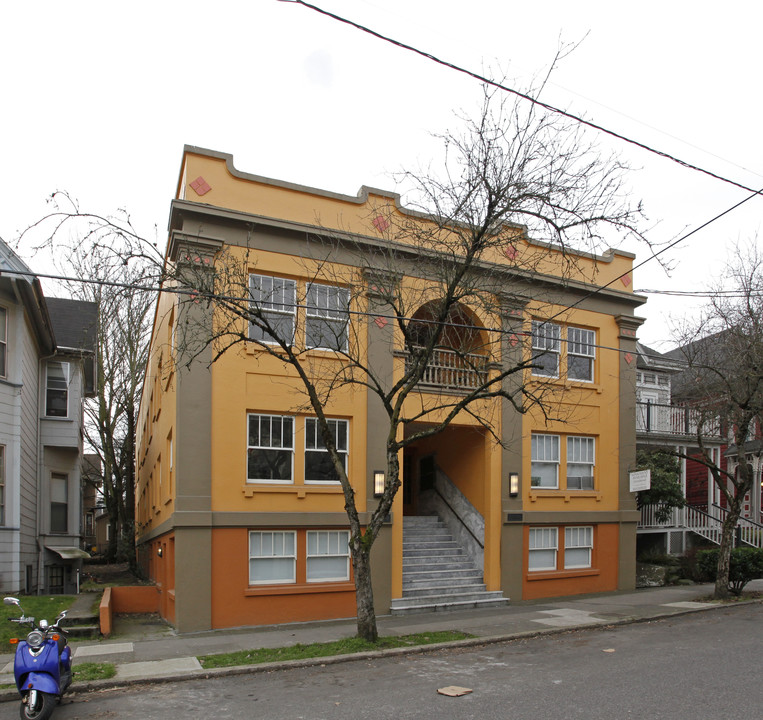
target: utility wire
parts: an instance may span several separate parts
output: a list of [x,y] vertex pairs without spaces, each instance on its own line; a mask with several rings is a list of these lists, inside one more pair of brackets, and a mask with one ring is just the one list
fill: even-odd
[[277,1],[301,5],[318,13],[355,28],[386,42],[419,55],[436,63],[471,77],[481,82],[526,100],[551,112],[567,118],[610,136],[680,165],[757,195],[763,194],[763,190],[757,190],[681,159],[671,154],[653,147],[576,115],[539,100],[527,94],[498,82],[476,72],[437,57],[430,53],[380,33],[370,28],[302,0],[279,0]]

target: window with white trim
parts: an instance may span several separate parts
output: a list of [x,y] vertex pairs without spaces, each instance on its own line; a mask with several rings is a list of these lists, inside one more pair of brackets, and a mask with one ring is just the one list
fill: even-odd
[[591,437],[567,436],[566,478],[566,489],[589,490],[594,490],[595,439]]
[[564,565],[565,569],[577,569],[590,568],[592,563],[593,530],[592,526],[583,526],[579,527],[565,527],[565,540]]
[[306,582],[324,582],[349,581],[349,531],[321,531],[307,531]]
[[267,343],[275,343],[281,340],[287,345],[292,345],[294,337],[296,302],[296,282],[293,280],[257,274],[250,274],[249,281],[252,315],[258,320],[250,321],[249,336],[251,340]]
[[596,336],[594,331],[570,326],[567,330],[567,377],[571,380],[594,382],[594,367]]
[[558,539],[558,528],[554,527],[529,528],[528,561],[528,571],[556,571],[557,563]]
[[68,532],[68,474],[53,472],[50,479],[50,533],[64,534]]
[[294,426],[294,418],[289,416],[248,414],[247,471],[247,482],[288,483],[293,482]]
[[7,377],[7,312],[6,308],[0,306],[0,377]]
[[559,378],[561,335],[561,326],[553,323],[532,321],[532,362],[533,366],[532,375],[555,378]]
[[531,486],[539,488],[558,488],[560,456],[560,439],[558,435],[533,434],[531,438]]
[[249,531],[249,585],[270,584],[287,584],[296,582],[296,531]]
[[305,342],[306,347],[331,350],[346,351],[348,346],[349,302],[349,290],[340,287],[315,283],[308,283],[306,297]]
[[[321,436],[317,418],[305,418],[305,483],[339,483],[339,476]],[[342,456],[345,473],[347,470],[348,440],[348,420],[329,419],[327,421],[330,433],[338,453]]]
[[69,363],[60,361],[48,361],[46,367],[46,402],[45,415],[49,417],[68,417]]
[[6,499],[5,492],[6,484],[5,480],[6,476],[5,463],[5,446],[0,445],[0,525],[5,525],[5,511]]

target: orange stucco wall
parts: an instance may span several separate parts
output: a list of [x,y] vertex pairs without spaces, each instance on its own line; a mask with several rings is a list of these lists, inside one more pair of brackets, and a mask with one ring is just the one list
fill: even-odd
[[[618,581],[618,525],[613,524],[594,525],[594,536],[591,569],[549,572],[528,572],[528,557],[529,527],[524,527],[523,588],[523,600],[610,591],[616,590]],[[558,560],[558,567],[563,567],[563,558],[560,550]],[[564,533],[564,526],[559,526],[560,538]]]
[[300,543],[304,543],[304,531],[298,531],[297,582],[293,585],[253,587],[249,585],[248,570],[248,533],[246,529],[229,528],[215,530],[212,535],[212,628],[252,625],[264,625],[320,619],[334,619],[354,616],[356,612],[354,587],[351,575],[348,583],[324,583],[316,584],[304,582],[304,552],[300,552]]

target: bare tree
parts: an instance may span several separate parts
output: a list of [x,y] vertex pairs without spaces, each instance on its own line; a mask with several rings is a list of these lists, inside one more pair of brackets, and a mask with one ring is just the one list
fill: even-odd
[[[147,359],[155,299],[156,256],[151,263],[141,254],[135,254],[137,236],[126,214],[122,213],[111,219],[81,213],[76,202],[65,193],[57,193],[54,197],[56,211],[28,230],[22,238],[32,241],[37,227],[46,227],[40,247],[54,247],[57,267],[63,279],[59,281],[72,297],[98,304],[99,323],[96,397],[85,403],[84,439],[101,461],[103,480],[100,489],[108,516],[110,529],[107,556],[109,560],[129,561],[135,567],[135,436],[138,407]],[[69,235],[60,231],[73,223],[77,225]]]
[[[672,353],[686,361],[687,367],[677,391],[678,397],[694,405],[698,411],[697,441],[700,453],[692,457],[707,467],[724,500],[727,511],[723,523],[714,596],[720,599],[730,595],[729,582],[730,555],[734,544],[734,535],[742,510],[745,497],[752,489],[755,476],[753,458],[759,463],[763,452],[760,434],[763,423],[763,259],[757,239],[749,244],[738,246],[713,292],[712,298],[698,320],[685,327],[680,336],[681,347]],[[733,457],[735,462],[727,464],[727,457],[716,458],[704,442],[705,435],[716,434],[719,428],[728,436],[730,445],[725,455]]]

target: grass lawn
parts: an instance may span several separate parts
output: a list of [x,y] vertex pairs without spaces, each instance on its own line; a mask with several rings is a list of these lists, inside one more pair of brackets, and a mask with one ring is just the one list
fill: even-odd
[[[40,619],[46,619],[51,624],[61,611],[70,607],[74,600],[74,596],[58,595],[56,596],[20,596],[19,599],[25,615]],[[32,627],[9,622],[10,618],[20,617],[21,613],[17,606],[1,604],[0,610],[0,652],[7,653],[15,651],[9,643],[9,639],[14,637],[25,638]]]
[[228,653],[200,656],[198,658],[203,668],[215,668],[322,657],[393,648],[420,646],[470,638],[474,636],[458,631],[440,631],[436,632],[397,636],[380,637],[375,644],[356,637],[326,643],[300,644],[279,648],[265,648]]

